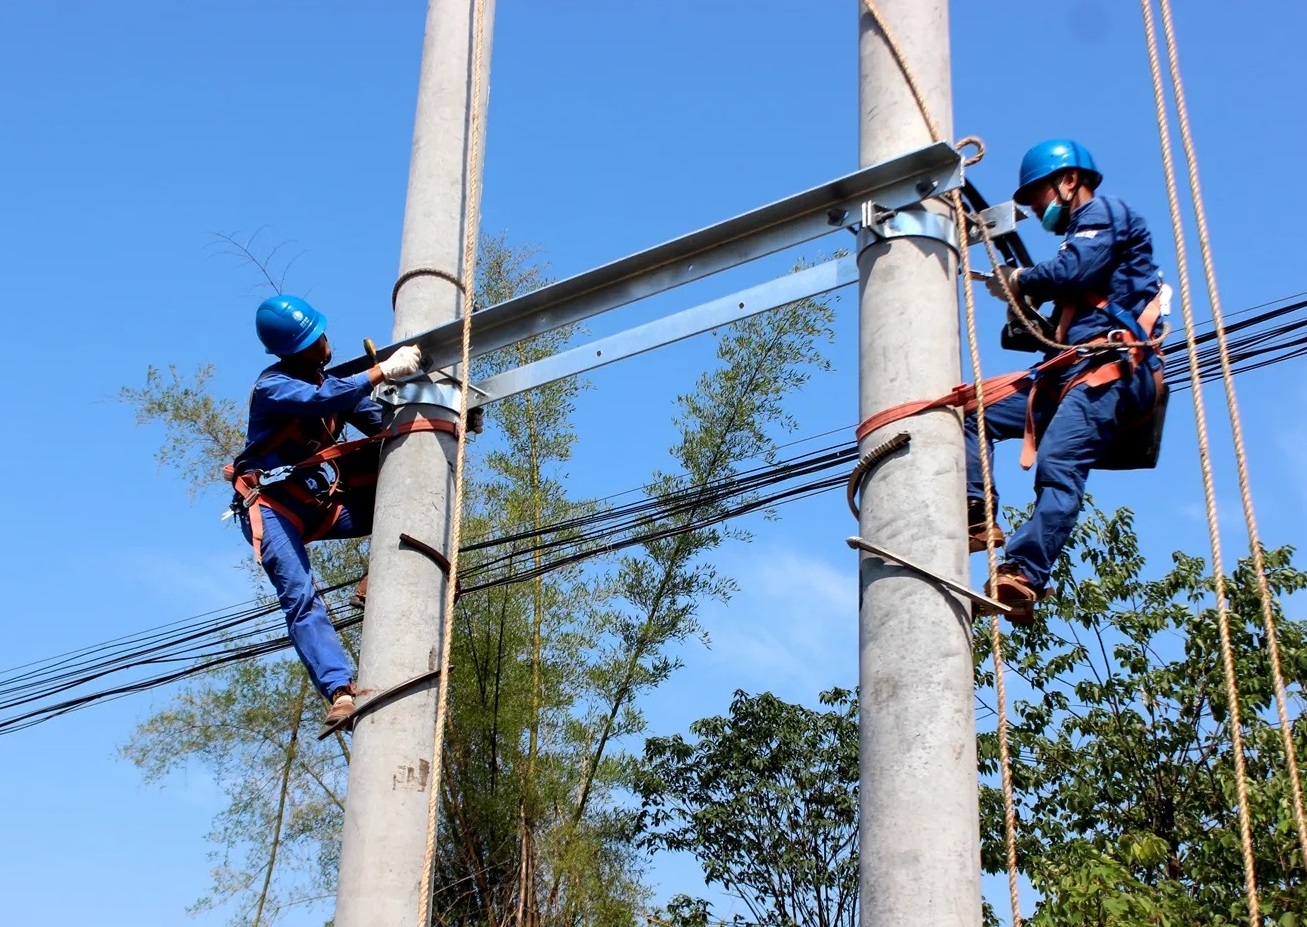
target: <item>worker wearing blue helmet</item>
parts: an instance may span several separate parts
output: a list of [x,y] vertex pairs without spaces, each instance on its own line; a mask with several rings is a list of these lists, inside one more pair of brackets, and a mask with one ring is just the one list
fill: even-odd
[[[1034,512],[1010,538],[986,523],[976,416],[967,417],[969,539],[972,552],[984,550],[988,539],[1007,550],[991,595],[1014,609],[1009,616],[1016,624],[1033,621],[1033,604],[1047,594],[1046,583],[1081,511],[1088,472],[1096,468],[1126,469],[1154,465],[1160,435],[1161,357],[1145,344],[1160,334],[1166,299],[1145,220],[1121,199],[1096,192],[1103,178],[1089,150],[1073,139],[1053,139],[1034,145],[1022,159],[1014,201],[1032,210],[1045,230],[1064,237],[1053,258],[1022,269],[1003,266],[986,283],[992,294],[1007,302],[1007,290],[1030,307],[1052,305],[1051,315],[1040,318],[1052,340],[1063,345],[1090,346],[1083,359],[1037,378],[1020,392],[986,408],[987,435],[991,442],[1030,435],[1032,451],[1037,441]],[[1020,325],[1018,314],[1009,310],[1009,329]]]
[[255,331],[267,351],[280,359],[260,373],[251,392],[246,445],[229,472],[238,492],[232,506],[275,591],[286,618],[290,638],[315,687],[331,703],[327,723],[346,718],[354,709],[353,671],[315,585],[305,544],[311,541],[365,536],[371,531],[375,473],[346,473],[343,465],[327,464],[295,470],[275,481],[258,478],[305,460],[338,441],[346,423],[370,436],[382,429],[382,407],[369,397],[372,388],[384,380],[412,375],[420,368],[420,351],[407,346],[371,369],[342,379],[324,373],[332,357],[325,316],[301,298],[282,294],[262,301],[255,313]]

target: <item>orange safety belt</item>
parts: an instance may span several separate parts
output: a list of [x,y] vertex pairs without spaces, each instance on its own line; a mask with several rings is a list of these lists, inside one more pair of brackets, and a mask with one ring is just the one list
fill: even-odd
[[[1034,464],[1037,446],[1034,409],[1042,376],[1077,364],[1096,348],[1108,348],[1121,341],[1115,333],[1066,350],[1029,369],[986,378],[982,382],[986,405],[996,403],[1021,391],[1029,380],[1032,384],[1029,393],[1020,465],[1027,470]],[[855,432],[858,441],[878,430],[902,419],[938,408],[959,407],[966,414],[975,412],[977,404],[975,384],[961,384],[943,396],[930,400],[916,400],[885,409],[860,423]],[[1081,385],[1101,386],[1121,378],[1145,361],[1149,352],[1162,356],[1160,350],[1139,342],[1131,342],[1121,363],[1104,363],[1077,374],[1062,389],[1058,397],[1059,402],[1074,388]],[[1159,295],[1148,303],[1138,319],[1144,333],[1151,333],[1160,316],[1161,300]],[[1065,338],[1073,313],[1064,310],[1055,335],[1060,343]],[[1155,397],[1161,395],[1162,370],[1160,363],[1155,372]],[[1096,309],[1106,306],[1108,301],[1099,299],[1091,303]]]
[[[265,471],[251,470],[236,474],[231,463],[224,467],[224,475],[233,485],[250,520],[251,538],[257,562],[261,563],[261,548],[263,529],[260,507],[267,506],[292,522],[303,536],[305,529],[304,522],[286,506],[264,494],[260,480]],[[415,419],[407,422],[396,423],[372,436],[332,445],[291,466],[288,472],[316,466],[341,458],[387,439],[417,432],[443,432],[458,437],[457,422],[428,419]],[[338,503],[333,506],[321,525],[309,536],[303,538],[306,543],[317,540],[329,532],[339,518],[343,506]],[[311,505],[322,506],[323,500],[297,485],[291,484],[280,487],[298,501]],[[338,472],[327,494],[328,499],[338,491],[341,480]]]

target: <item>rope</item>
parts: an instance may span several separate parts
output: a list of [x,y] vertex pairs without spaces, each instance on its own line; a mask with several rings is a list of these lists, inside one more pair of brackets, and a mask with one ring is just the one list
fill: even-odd
[[[454,612],[457,595],[465,479],[465,440],[456,444],[454,479],[454,498],[450,531],[449,569],[446,580],[441,639],[440,673],[438,685],[430,789],[428,797],[427,830],[417,927],[430,927],[438,814],[442,777],[445,729],[448,712],[448,695]],[[475,276],[482,180],[485,125],[482,80],[486,47],[485,0],[473,0],[473,40],[465,172],[464,236],[461,265],[462,280],[473,280]],[[460,286],[463,295],[459,426],[461,434],[466,434],[470,382],[472,298],[465,288]]]
[[967,136],[955,142],[954,147],[957,151],[961,152],[964,148],[971,147],[975,149],[976,153],[969,157],[965,158],[963,163],[965,167],[973,166],[983,160],[986,153],[986,149],[982,139],[977,136]]
[[[1235,768],[1239,823],[1250,927],[1259,927],[1261,922],[1250,821],[1249,803],[1236,672],[1230,634],[1227,596],[1204,399],[1202,393],[1190,295],[1186,246],[1172,155],[1172,145],[1151,0],[1141,0],[1153,85],[1161,151],[1171,217],[1175,234],[1179,291],[1185,326],[1188,361],[1193,390],[1199,454],[1208,526],[1212,549],[1216,604]],[[1218,316],[1217,331],[1221,328]]]
[[[980,233],[983,243],[994,269],[995,276],[999,281],[1007,302],[1015,311],[1010,314],[1032,338],[1048,350],[1058,352],[1075,349],[1084,349],[1083,345],[1065,344],[1049,338],[1029,322],[1016,294],[1011,287],[1010,280],[1000,271],[1001,259],[997,252],[987,224],[980,220],[978,216],[973,216]],[[1119,349],[1144,348],[1160,351],[1165,340],[1171,334],[1169,324],[1164,323],[1162,329],[1157,336],[1143,341],[1113,341],[1106,350],[1115,351]]]
[[1291,722],[1289,718],[1276,624],[1251,491],[1242,427],[1229,356],[1204,204],[1199,180],[1196,150],[1193,142],[1178,59],[1178,46],[1175,35],[1170,0],[1161,0],[1161,12],[1168,49],[1168,59],[1182,141],[1188,165],[1188,175],[1205,278],[1208,289],[1231,426],[1241,497],[1257,581],[1282,737],[1285,748],[1300,850],[1304,865],[1307,870],[1307,824]]
[[[970,273],[970,260],[967,245],[967,220],[960,193],[955,190],[952,195],[960,245],[959,252],[964,296],[969,355],[976,392],[976,421],[983,486],[986,527],[986,548],[990,595],[997,589],[998,559],[992,527],[995,523],[995,504],[991,454],[987,434],[984,389],[978,340],[974,288]],[[1012,780],[1005,675],[1000,617],[994,614],[990,619],[990,642],[995,671],[995,692],[1001,783],[1004,799],[1005,848],[1009,891],[1012,905],[1012,927],[1021,927],[1017,854],[1015,798]]]
[[[907,62],[907,58],[892,32],[888,27],[874,0],[862,0],[863,5],[895,59],[901,73],[918,107],[932,140],[937,142],[944,140],[944,135],[933,116],[919,83]],[[980,143],[978,138],[969,137],[968,142]],[[978,145],[983,153],[983,143]]]
[[[985,497],[986,528],[994,526],[994,500],[991,462],[988,447],[984,393],[978,344],[974,294],[970,273],[967,216],[960,191],[954,189],[949,196],[958,230],[958,247],[964,290],[970,359],[976,388],[976,414]],[[1022,927],[1016,849],[1016,813],[1011,771],[1001,627],[998,616],[991,618],[991,646],[995,670],[999,755],[1004,806],[1005,844],[1013,927]],[[905,55],[873,0],[863,0],[864,7],[893,55],[933,140],[942,141],[943,136]],[[987,556],[991,590],[997,586],[997,554],[993,544],[992,531],[987,529]],[[958,142],[954,148],[974,147],[977,153],[964,161],[968,166],[977,163],[984,154],[984,144],[978,137],[970,136]]]

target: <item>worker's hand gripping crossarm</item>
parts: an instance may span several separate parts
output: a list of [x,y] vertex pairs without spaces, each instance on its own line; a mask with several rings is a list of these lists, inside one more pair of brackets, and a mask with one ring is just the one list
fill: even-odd
[[411,376],[419,371],[422,365],[422,356],[419,347],[408,345],[399,348],[389,357],[378,364],[376,369],[380,372],[380,378],[386,380],[396,380]]

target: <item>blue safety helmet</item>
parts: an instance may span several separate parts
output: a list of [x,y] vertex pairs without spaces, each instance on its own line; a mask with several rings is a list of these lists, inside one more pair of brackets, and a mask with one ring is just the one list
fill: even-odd
[[257,335],[269,354],[285,357],[296,354],[314,344],[325,331],[327,323],[326,317],[301,298],[287,295],[278,295],[264,300],[256,311],[255,324]]
[[1090,152],[1078,142],[1070,139],[1052,139],[1038,143],[1028,150],[1021,161],[1018,187],[1012,198],[1020,205],[1029,205],[1032,198],[1033,187],[1038,183],[1064,170],[1075,168],[1080,171],[1088,188],[1093,191],[1101,184],[1102,177]]

